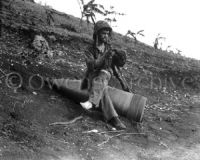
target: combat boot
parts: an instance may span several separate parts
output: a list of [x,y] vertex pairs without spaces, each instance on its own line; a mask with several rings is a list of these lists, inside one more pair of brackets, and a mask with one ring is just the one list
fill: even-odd
[[120,121],[119,117],[114,117],[108,122],[118,130],[125,130],[126,128],[126,126]]

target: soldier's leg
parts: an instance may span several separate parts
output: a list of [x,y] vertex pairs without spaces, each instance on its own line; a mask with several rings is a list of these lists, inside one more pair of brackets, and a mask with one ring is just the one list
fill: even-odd
[[101,101],[101,105],[102,111],[106,120],[107,121],[108,121],[112,118],[114,117],[118,117],[118,115],[114,107],[112,102],[108,91],[108,87],[104,87],[106,88],[104,89]]
[[114,107],[111,99],[109,94],[108,87],[104,87],[106,88],[104,89],[101,101],[101,108],[104,116],[107,122],[112,124],[112,125],[118,129],[125,129],[126,127],[120,120],[116,111]]

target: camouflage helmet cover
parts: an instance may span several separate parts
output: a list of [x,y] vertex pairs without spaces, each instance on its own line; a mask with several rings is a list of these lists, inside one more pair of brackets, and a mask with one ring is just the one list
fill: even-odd
[[105,21],[101,20],[97,22],[96,23],[94,26],[93,40],[94,39],[96,39],[96,35],[98,34],[100,30],[105,29],[109,30],[111,35],[112,30],[111,26]]

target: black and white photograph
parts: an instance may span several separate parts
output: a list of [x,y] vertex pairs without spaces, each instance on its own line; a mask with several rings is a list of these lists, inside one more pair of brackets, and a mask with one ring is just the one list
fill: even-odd
[[198,0],[0,0],[0,160],[200,160],[200,51],[199,47],[200,27],[199,18],[200,12]]

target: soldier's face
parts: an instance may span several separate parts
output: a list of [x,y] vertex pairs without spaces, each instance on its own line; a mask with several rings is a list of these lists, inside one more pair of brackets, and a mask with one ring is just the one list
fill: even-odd
[[101,32],[100,30],[99,37],[100,42],[105,43],[107,43],[109,39],[110,31],[108,30],[102,30]]

